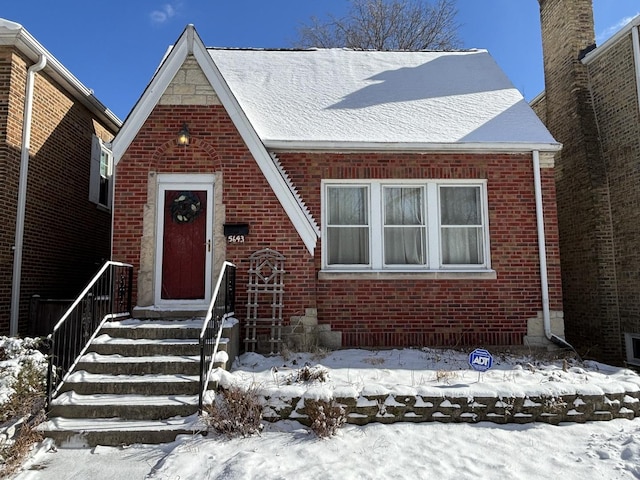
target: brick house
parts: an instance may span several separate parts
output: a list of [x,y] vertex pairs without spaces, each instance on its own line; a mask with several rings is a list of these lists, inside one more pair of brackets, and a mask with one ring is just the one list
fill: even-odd
[[110,253],[110,201],[108,168],[100,172],[101,152],[104,148],[103,167],[107,167],[110,156],[103,144],[111,140],[121,125],[120,120],[100,103],[88,88],[83,85],[31,35],[19,24],[0,19],[0,200],[4,209],[0,230],[0,334],[45,334],[49,325],[30,325],[28,314],[30,299],[35,293],[45,298],[72,298],[76,296]]
[[568,340],[584,354],[608,363],[640,365],[640,189],[640,63],[639,16],[596,49],[592,4],[591,0],[540,0],[545,80],[545,91],[530,103],[563,148],[556,165],[556,180],[566,331]]
[[[444,52],[373,52],[342,50],[247,50],[206,48],[192,25],[188,26],[168,53],[113,142],[116,185],[114,201],[113,259],[134,264],[134,302],[141,317],[201,312],[210,300],[212,284],[225,259],[238,266],[236,316],[243,321],[251,254],[267,247],[283,256],[285,273],[283,301],[283,323],[302,322],[321,331],[321,341],[332,347],[450,346],[548,344],[550,340],[562,343],[563,315],[555,200],[554,157],[560,147],[486,51]],[[179,145],[178,132],[190,133],[188,145]]]

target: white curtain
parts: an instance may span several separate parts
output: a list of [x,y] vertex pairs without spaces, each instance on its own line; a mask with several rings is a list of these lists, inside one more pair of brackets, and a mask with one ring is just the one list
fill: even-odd
[[448,265],[480,264],[484,263],[483,252],[483,233],[480,195],[481,195],[480,187],[440,187],[442,264]]
[[425,264],[425,240],[423,188],[413,188],[386,187],[384,191],[384,260],[386,265]]
[[329,187],[327,191],[328,205],[327,240],[328,264],[333,265],[337,264],[350,265],[369,263],[369,235],[367,187]]

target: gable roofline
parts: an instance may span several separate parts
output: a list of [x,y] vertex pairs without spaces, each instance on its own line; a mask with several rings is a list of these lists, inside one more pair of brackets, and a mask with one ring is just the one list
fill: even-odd
[[96,98],[92,90],[88,88],[82,83],[20,24],[0,18],[0,46],[13,46],[36,64],[41,57],[47,58],[44,72],[59,84],[77,100],[84,105],[112,130],[117,132],[122,125],[122,121]]
[[112,143],[112,150],[116,164],[118,163],[157,104],[177,72],[182,66],[188,55],[192,54],[210,83],[266,179],[311,255],[313,255],[320,232],[317,226],[306,214],[303,207],[298,201],[272,159],[223,77],[196,31],[194,26],[190,24],[185,29],[156,72],[152,80],[127,118],[122,128]]

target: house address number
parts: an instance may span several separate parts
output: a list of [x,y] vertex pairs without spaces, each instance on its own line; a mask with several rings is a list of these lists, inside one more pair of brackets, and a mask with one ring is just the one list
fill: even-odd
[[228,243],[244,243],[245,241],[245,236],[243,235],[230,235],[226,238],[228,239]]

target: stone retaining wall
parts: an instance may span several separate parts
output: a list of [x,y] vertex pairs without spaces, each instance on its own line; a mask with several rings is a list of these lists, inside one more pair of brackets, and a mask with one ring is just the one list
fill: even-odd
[[[553,396],[499,398],[495,397],[435,397],[416,395],[407,396],[398,394],[362,396],[355,398],[335,398],[334,400],[345,408],[348,423],[363,425],[373,422],[392,423],[403,421],[410,422],[467,422],[471,423],[485,421],[502,424],[540,422],[548,423],[602,421],[618,418],[632,419],[640,414],[640,392],[630,392],[599,394],[590,395],[580,394]],[[304,397],[292,398],[261,397],[264,405],[263,418],[268,421],[291,419],[307,424],[308,418],[304,413]]]

